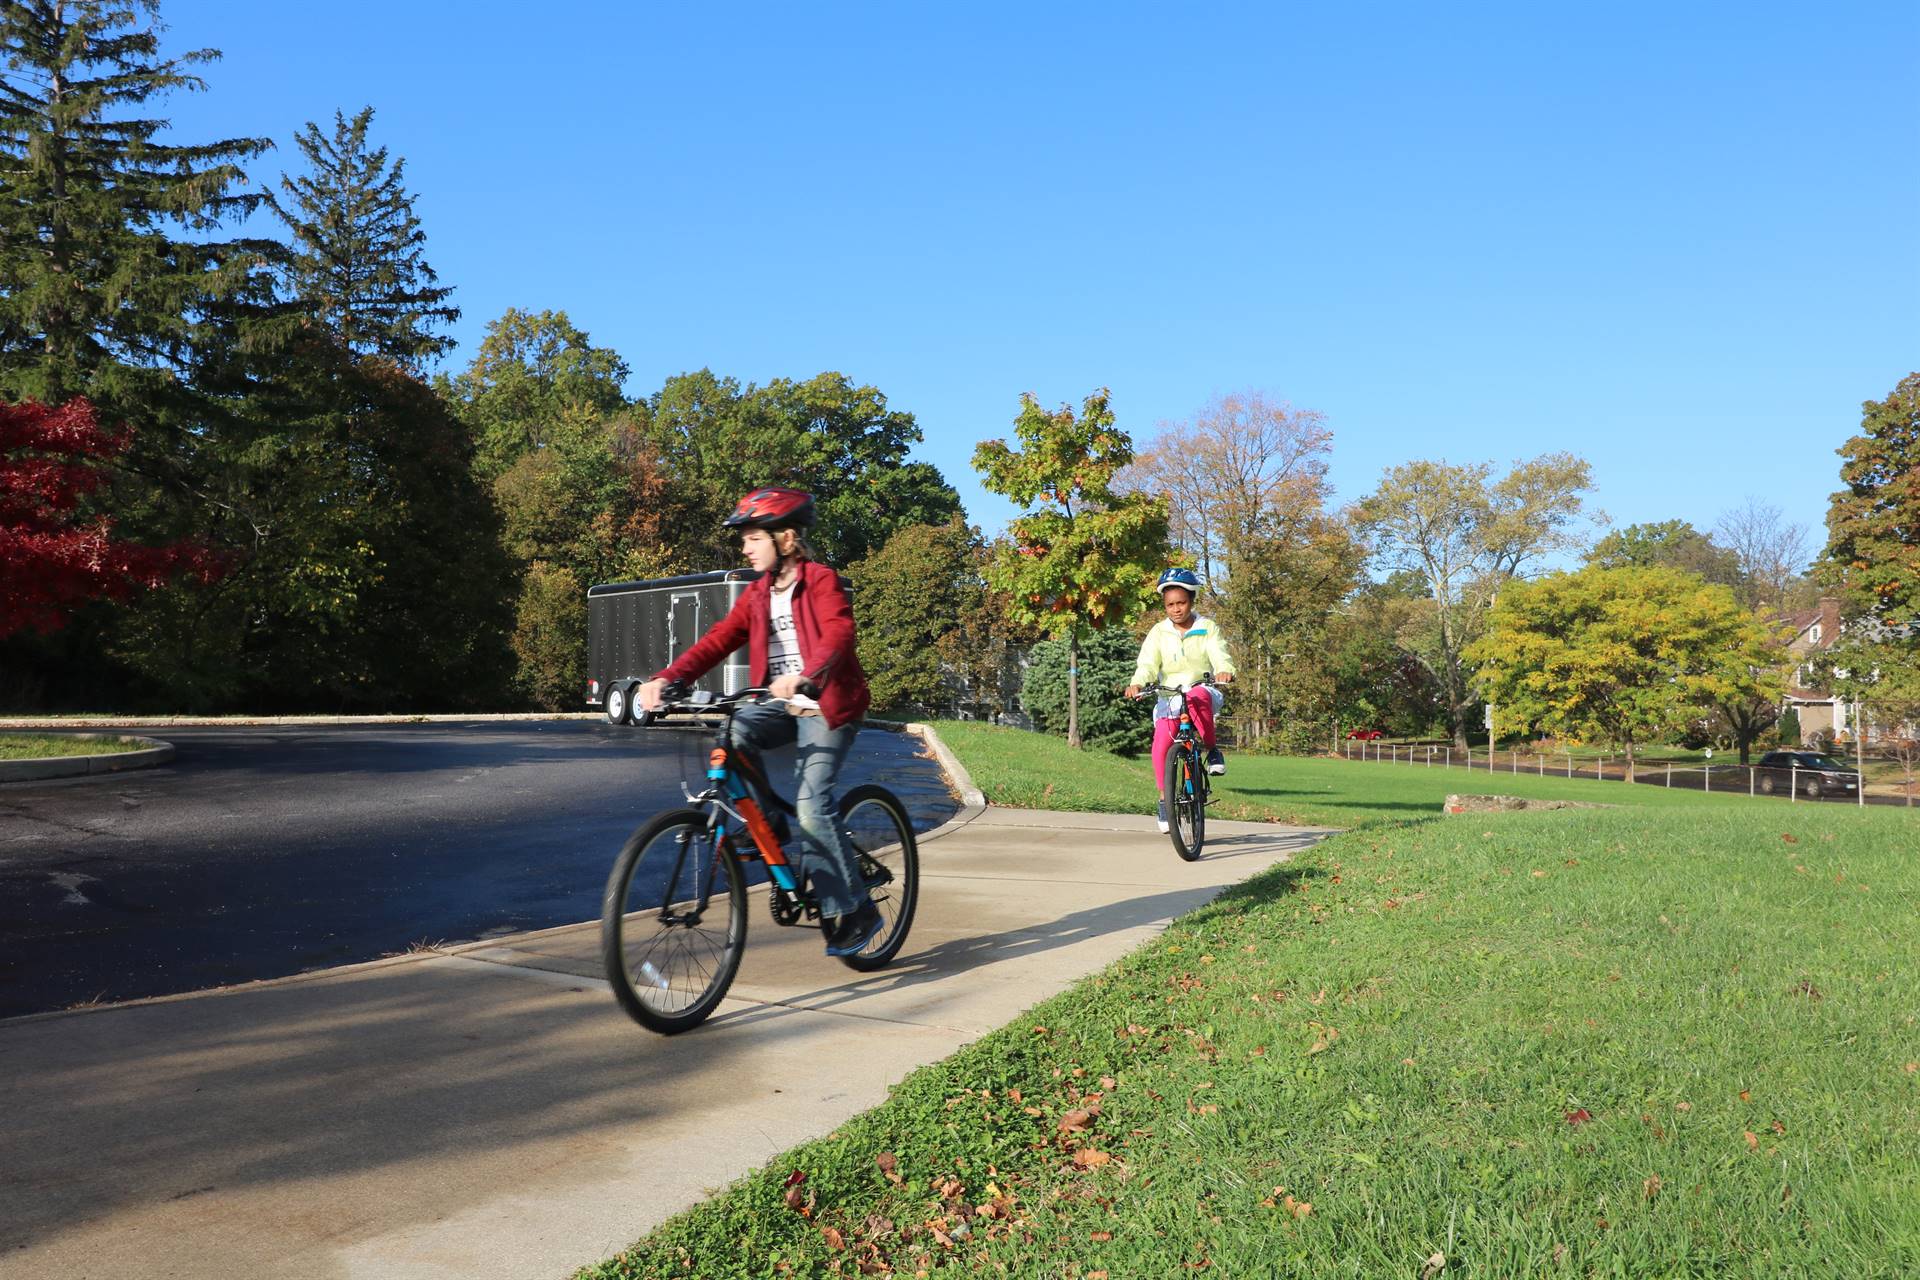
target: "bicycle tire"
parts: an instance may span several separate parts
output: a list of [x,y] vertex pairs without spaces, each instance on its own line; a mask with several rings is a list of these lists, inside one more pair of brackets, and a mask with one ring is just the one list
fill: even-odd
[[1170,839],[1180,859],[1193,862],[1199,858],[1204,841],[1204,804],[1193,782],[1193,755],[1183,746],[1177,743],[1166,759],[1164,781],[1168,807]]
[[[602,899],[602,955],[604,971],[622,1008],[641,1025],[660,1034],[676,1034],[698,1025],[718,1006],[738,971],[746,940],[747,906],[745,882],[729,839],[709,832],[708,816],[693,808],[665,812],[635,831],[616,859]],[[692,896],[677,899],[668,890],[670,877],[689,896],[704,890],[708,902],[691,924],[663,920],[668,907],[689,905]],[[676,857],[681,847],[694,850],[693,872],[709,864],[715,873],[709,882],[689,884],[689,868]],[[724,917],[719,934],[699,926],[717,911]],[[652,926],[649,941],[641,941],[644,924]]]
[[850,968],[864,972],[876,970],[891,962],[904,944],[917,909],[919,871],[916,839],[904,806],[894,794],[878,784],[865,784],[845,792],[839,804],[841,828],[864,870],[870,861],[885,869],[891,878],[876,884],[874,875],[868,877],[869,894],[884,919],[883,927],[863,951],[839,958]]

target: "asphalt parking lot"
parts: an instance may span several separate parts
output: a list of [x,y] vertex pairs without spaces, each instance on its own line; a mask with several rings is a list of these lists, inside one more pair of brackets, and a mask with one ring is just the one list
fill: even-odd
[[[700,786],[710,738],[695,729],[621,729],[590,720],[378,725],[193,727],[152,731],[179,748],[172,764],[131,773],[0,786],[0,1017],[223,985],[380,957],[426,943],[466,941],[595,918],[607,870],[629,830],[679,799],[682,779]],[[938,826],[957,810],[938,769],[910,734],[863,731],[842,777],[845,785],[879,780],[901,795],[920,830]],[[778,753],[770,760],[776,780],[789,777],[790,761]]]

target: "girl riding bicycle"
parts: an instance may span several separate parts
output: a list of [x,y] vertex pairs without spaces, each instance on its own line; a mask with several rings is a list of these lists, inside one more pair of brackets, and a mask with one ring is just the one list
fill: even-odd
[[691,683],[745,643],[749,648],[752,684],[769,688],[775,700],[739,709],[734,718],[734,745],[751,754],[795,744],[795,807],[801,829],[802,868],[819,900],[828,956],[857,954],[883,925],[871,902],[854,855],[839,832],[836,782],[871,696],[856,654],[853,618],[835,570],[812,559],[802,535],[815,521],[812,495],[793,489],[765,487],[743,496],[725,525],[741,531],[743,556],[762,576],[747,587],[727,615],[685,653],[636,691],[642,709],[657,710],[669,685]]
[[[1235,674],[1230,655],[1214,621],[1196,614],[1194,607],[1200,585],[1197,575],[1187,568],[1166,569],[1157,582],[1166,616],[1147,632],[1126,697],[1138,698],[1142,685],[1155,683],[1188,687],[1198,686],[1203,675],[1211,671],[1217,684],[1230,684]],[[1175,700],[1165,697],[1156,704],[1152,756],[1156,786],[1162,790],[1158,806],[1158,828],[1163,834],[1169,830],[1167,800],[1164,794],[1166,757],[1175,736]],[[1192,721],[1207,749],[1207,773],[1221,776],[1227,769],[1216,739],[1215,714],[1224,697],[1218,688],[1206,688],[1207,696],[1190,696],[1186,705]]]

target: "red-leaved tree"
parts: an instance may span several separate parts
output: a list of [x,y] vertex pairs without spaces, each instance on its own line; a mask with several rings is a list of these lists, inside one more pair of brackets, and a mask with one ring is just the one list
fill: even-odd
[[82,500],[107,480],[101,464],[127,450],[132,433],[101,428],[91,403],[78,397],[55,409],[32,401],[0,405],[0,638],[30,629],[47,633],[59,629],[76,609],[91,600],[123,598],[137,588],[156,588],[184,574],[210,580],[218,574],[220,561],[206,545],[189,540],[157,547],[115,540],[112,519],[104,515],[84,517],[78,512]]

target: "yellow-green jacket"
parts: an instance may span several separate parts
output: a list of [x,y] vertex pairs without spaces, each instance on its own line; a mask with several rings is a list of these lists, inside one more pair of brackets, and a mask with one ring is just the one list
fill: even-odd
[[1179,631],[1169,620],[1162,619],[1149,631],[1144,639],[1131,683],[1137,685],[1153,683],[1190,686],[1208,672],[1232,675],[1235,670],[1223,638],[1211,618],[1196,615],[1186,632]]

